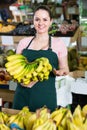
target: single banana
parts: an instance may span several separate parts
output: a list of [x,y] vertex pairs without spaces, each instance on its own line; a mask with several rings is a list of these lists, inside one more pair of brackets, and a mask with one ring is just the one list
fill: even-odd
[[15,80],[16,78],[19,82],[19,79],[23,78],[25,75],[26,77],[26,75],[29,71],[30,69],[28,64],[26,64],[23,70],[23,72],[22,70],[19,74],[15,74],[14,77]]
[[73,119],[74,123],[78,126],[82,126],[83,124],[83,120],[82,113],[80,105],[78,105],[75,109],[73,113]]
[[16,115],[10,115],[10,116],[7,121],[7,123],[6,121],[7,126],[11,126],[9,125],[14,122],[14,120],[18,118],[18,114],[14,114]]
[[17,63],[15,66],[9,67],[6,68],[7,72],[11,73],[9,72],[13,71],[12,72],[18,68],[20,67],[18,66],[23,66],[21,65],[25,64],[24,60],[23,62]]
[[8,56],[7,57],[7,61],[13,61],[17,59],[21,59],[22,57],[22,59],[26,59],[25,56],[24,56],[21,54],[16,54]]
[[[0,112],[0,119],[2,118],[4,122],[5,124],[8,119],[8,115],[6,113],[2,112]],[[1,122],[2,121],[0,121],[0,122]]]
[[24,129],[24,117],[20,115],[18,115],[18,116],[10,125],[11,128],[12,124],[16,124],[20,129]]
[[50,130],[50,123],[48,119],[47,121],[43,123],[43,124],[38,126],[37,128],[31,130]]
[[82,114],[85,118],[87,115],[87,104],[83,106],[82,110]]
[[[70,118],[73,122],[73,116],[70,110],[68,109],[64,117],[60,123],[60,125],[58,126],[60,129],[60,130],[64,129],[65,130],[67,129],[67,118]],[[61,129],[61,127],[62,127],[62,128]]]
[[10,128],[4,124],[2,124],[4,123],[0,124],[0,130],[10,130]]
[[15,66],[17,64],[23,61],[25,62],[25,59],[19,58],[21,59],[18,59],[11,61],[6,62],[5,66],[6,68]]
[[33,77],[32,74],[34,70],[34,68],[32,68],[26,75],[25,77],[28,79],[31,79]]
[[2,116],[2,113],[0,111],[0,123],[4,123],[4,120]]
[[[58,126],[59,125],[61,121],[64,117],[67,111],[67,109],[65,108],[60,108],[58,111],[58,112],[55,116],[51,115],[51,116],[54,122],[55,120],[56,123],[57,128]],[[55,113],[54,112],[54,114],[55,114]]]
[[26,65],[26,63],[21,64],[23,65],[19,65],[19,67],[17,67],[14,71],[8,72],[11,73],[9,74],[13,76],[21,73],[25,67]]
[[36,68],[36,72],[38,72],[38,73],[42,71],[43,67],[43,61],[40,61],[38,67]]
[[27,117],[26,124],[26,130],[32,130],[33,125],[35,121],[37,118],[36,113],[33,113],[31,116]]
[[80,130],[80,127],[77,127],[73,122],[71,118],[67,118],[67,129],[70,130]]

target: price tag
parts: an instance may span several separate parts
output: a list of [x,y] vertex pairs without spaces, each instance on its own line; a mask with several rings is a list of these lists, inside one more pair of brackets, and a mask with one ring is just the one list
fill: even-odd
[[13,39],[13,37],[11,36],[1,36],[1,40],[3,45],[13,45],[14,44]]
[[0,98],[0,106],[2,106],[2,98]]
[[69,9],[68,7],[68,13],[71,14],[75,14],[76,12],[74,7],[70,7]]
[[82,37],[81,40],[82,38],[81,44],[83,47],[87,47],[87,37]]

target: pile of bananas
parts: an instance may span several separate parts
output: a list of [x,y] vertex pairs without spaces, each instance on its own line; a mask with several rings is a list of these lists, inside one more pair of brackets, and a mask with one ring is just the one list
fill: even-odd
[[52,71],[52,67],[48,59],[44,57],[38,58],[34,61],[32,62],[28,62],[26,58],[21,54],[13,54],[15,55],[11,55],[7,57],[7,61],[5,65],[7,71],[11,76],[12,78],[16,80],[20,83],[22,83],[26,85],[33,81],[40,81],[47,80],[49,77],[50,72]]
[[23,107],[23,109],[19,111],[15,114],[7,114],[3,112],[0,112],[0,130],[13,130],[13,129],[17,130],[21,129],[19,130],[87,130],[87,105],[83,106],[82,110],[79,104],[75,109],[73,113],[72,113],[70,109],[66,108],[62,108],[62,107],[58,109],[58,108],[51,113],[47,107],[43,107],[37,110],[35,111],[37,112],[31,112],[28,107]]

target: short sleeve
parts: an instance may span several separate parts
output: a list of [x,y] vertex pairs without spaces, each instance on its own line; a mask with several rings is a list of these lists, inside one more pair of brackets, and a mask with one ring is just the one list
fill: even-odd
[[22,53],[23,49],[27,47],[30,41],[30,38],[25,38],[21,40],[20,40],[16,50],[16,53],[20,53],[18,54]]
[[53,51],[59,56],[57,57],[63,57],[67,55],[67,47],[63,40],[60,38],[55,38],[53,42],[52,47]]

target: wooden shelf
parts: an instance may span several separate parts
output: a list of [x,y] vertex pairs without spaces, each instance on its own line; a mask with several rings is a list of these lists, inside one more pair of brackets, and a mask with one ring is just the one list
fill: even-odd
[[11,102],[12,104],[13,100],[15,91],[10,90],[6,89],[1,89],[0,87],[0,98],[2,98],[2,101],[5,102]]

